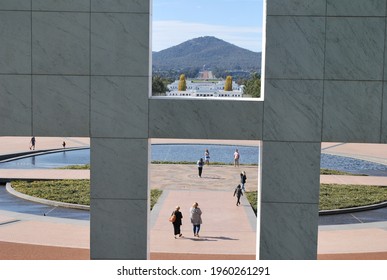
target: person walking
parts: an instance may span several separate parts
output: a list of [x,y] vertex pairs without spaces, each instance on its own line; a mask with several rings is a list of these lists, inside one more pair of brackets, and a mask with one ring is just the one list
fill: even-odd
[[30,150],[35,150],[35,148],[36,140],[34,136],[33,136],[30,141],[31,146],[30,144]]
[[239,163],[240,155],[238,149],[236,149],[234,153],[234,167],[238,166],[239,168]]
[[245,192],[245,184],[247,179],[246,174],[245,170],[244,172],[243,170],[240,174],[241,182],[241,187],[243,192]]
[[190,209],[190,219],[193,226],[193,230],[194,236],[199,238],[199,233],[202,222],[202,217],[201,219],[202,212],[200,208],[199,209],[198,204],[199,203],[195,202]]
[[198,173],[198,177],[201,177],[203,169],[203,167],[204,163],[203,158],[201,158],[197,161]]
[[66,142],[64,140],[62,144],[63,149],[67,148],[66,147]]
[[210,155],[209,151],[207,148],[205,151],[205,164],[208,165],[209,165]]
[[235,196],[237,197],[237,201],[236,206],[239,206],[240,204],[240,198],[243,194],[241,187],[241,186],[239,183],[234,192],[234,196],[233,194],[234,198]]
[[171,216],[175,215],[175,220],[172,222],[174,230],[174,238],[177,239],[177,235],[179,237],[182,237],[183,236],[181,232],[181,228],[183,215],[182,214],[179,210],[180,210],[180,206],[176,206],[175,210],[172,212]]

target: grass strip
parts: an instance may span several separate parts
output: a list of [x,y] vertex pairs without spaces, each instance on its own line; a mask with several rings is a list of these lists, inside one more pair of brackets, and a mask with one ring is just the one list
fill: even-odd
[[323,175],[342,175],[359,176],[367,176],[369,175],[362,174],[358,174],[347,172],[335,170],[328,169],[322,168],[320,170],[320,174]]
[[[331,184],[320,184],[319,210],[343,209],[348,208],[375,204],[387,201],[387,187],[383,186],[349,185]],[[90,205],[90,180],[54,180],[52,181],[12,181],[12,187],[17,191],[32,196],[51,200],[84,205]],[[245,192],[246,197],[251,205],[255,213],[257,212],[257,191]],[[151,210],[156,203],[163,191],[159,189],[151,189]]]
[[[90,180],[53,180],[51,181],[15,181],[11,182],[13,188],[17,191],[21,193],[35,197],[56,201],[82,205],[90,205]],[[151,189],[151,210],[152,210],[163,190],[155,189]]]
[[82,165],[70,165],[62,167],[55,168],[58,169],[65,169],[80,170],[89,170],[90,168],[90,164],[86,164]]
[[387,187],[383,186],[350,185],[332,184],[321,184],[320,187],[319,206],[319,210],[341,209],[375,204],[387,201]]
[[[352,185],[336,184],[320,184],[319,206],[319,210],[325,210],[342,209],[376,204],[387,201],[387,186]],[[255,213],[257,213],[257,191],[245,192],[246,197],[251,205]]]

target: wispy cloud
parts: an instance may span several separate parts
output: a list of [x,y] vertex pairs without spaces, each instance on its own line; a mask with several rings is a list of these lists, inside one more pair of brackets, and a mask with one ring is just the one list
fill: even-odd
[[261,51],[262,37],[262,31],[259,27],[243,26],[237,26],[215,25],[192,22],[187,22],[171,20],[169,21],[153,21],[152,32],[152,51],[159,51],[181,43],[194,38],[204,36],[213,36],[243,48],[258,52]]

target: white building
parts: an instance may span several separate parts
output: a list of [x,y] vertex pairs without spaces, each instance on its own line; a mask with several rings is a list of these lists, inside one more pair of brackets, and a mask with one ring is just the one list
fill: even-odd
[[167,86],[170,92],[166,92],[166,96],[176,96],[187,97],[185,96],[194,97],[222,97],[241,98],[243,94],[243,86],[244,85],[240,86],[233,81],[232,84],[232,91],[224,91],[225,81],[221,81],[217,80],[216,81],[196,80],[186,80],[186,87],[187,85],[186,91],[178,91],[179,80],[177,80]]

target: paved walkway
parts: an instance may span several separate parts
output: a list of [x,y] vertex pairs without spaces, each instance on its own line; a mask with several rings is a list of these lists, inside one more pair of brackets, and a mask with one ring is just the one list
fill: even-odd
[[[195,166],[175,165],[151,165],[151,186],[164,189],[163,195],[151,214],[150,250],[152,259],[255,259],[256,243],[255,216],[244,198],[240,207],[235,206],[235,199],[232,195],[232,190],[238,182],[239,171],[246,170],[248,178],[247,190],[253,190],[257,184],[257,172],[255,167],[209,166],[204,168],[203,178],[197,178]],[[89,259],[89,222],[24,214],[0,210],[0,259]],[[387,259],[387,222],[355,225],[319,226],[318,259]],[[351,143],[343,145],[328,143],[324,152],[347,152],[351,150],[355,156],[375,157],[376,150],[380,149],[378,155],[387,159],[387,145],[379,145],[369,151],[361,144],[358,151]],[[188,209],[195,200],[203,211],[203,222],[200,239],[193,237],[188,217]],[[184,216],[182,230],[185,238],[174,239],[171,224],[166,220],[176,205],[180,205]],[[25,151],[26,138],[17,142],[5,137],[0,137],[0,154],[6,153],[5,146],[12,147],[12,152]],[[45,139],[48,145],[56,146],[58,141],[61,145],[62,138],[56,138],[55,143]],[[87,143],[88,139],[76,139],[74,145]],[[354,176],[345,177],[359,180],[366,177]],[[165,179],[165,174],[171,174],[175,174]],[[37,137],[37,144],[42,143],[41,139]],[[329,179],[322,176],[322,182]],[[66,143],[71,143],[71,139],[67,139]]]

